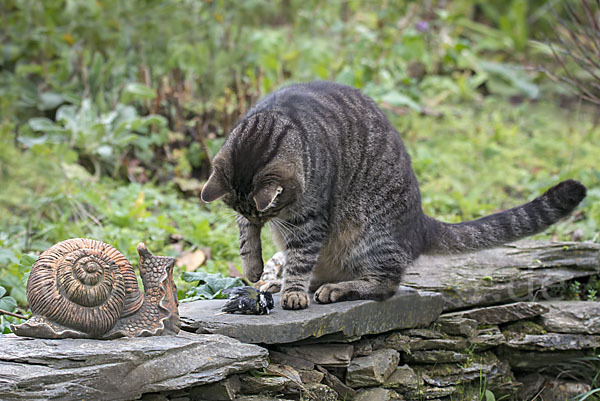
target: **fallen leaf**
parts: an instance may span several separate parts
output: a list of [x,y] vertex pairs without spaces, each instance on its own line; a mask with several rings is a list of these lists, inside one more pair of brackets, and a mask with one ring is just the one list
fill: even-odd
[[199,249],[195,251],[186,253],[179,257],[176,261],[176,265],[180,267],[185,266],[185,270],[189,272],[194,271],[203,264],[207,259],[205,251]]

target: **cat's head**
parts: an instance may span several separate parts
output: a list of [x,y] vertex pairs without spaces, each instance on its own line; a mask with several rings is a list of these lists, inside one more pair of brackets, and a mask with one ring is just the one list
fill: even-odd
[[207,203],[221,198],[230,207],[255,224],[263,224],[270,219],[279,215],[297,200],[302,189],[302,181],[298,175],[298,151],[294,144],[294,134],[286,122],[278,121],[276,117],[261,115],[254,118],[260,121],[244,121],[235,128],[224,145],[213,160],[213,170],[201,193],[201,199]]

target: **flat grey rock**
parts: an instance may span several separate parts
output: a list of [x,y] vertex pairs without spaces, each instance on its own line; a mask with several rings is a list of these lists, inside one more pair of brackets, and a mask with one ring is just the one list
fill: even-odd
[[242,376],[240,380],[241,382],[241,391],[245,394],[261,394],[265,393],[270,394],[276,394],[280,392],[288,385],[293,382],[288,378],[279,376],[261,376],[257,377],[251,376]]
[[444,333],[451,335],[463,336],[469,338],[476,334],[478,324],[477,320],[459,316],[451,316],[451,314],[447,314],[439,316],[435,323],[439,326],[439,330]]
[[396,392],[392,390],[379,387],[365,389],[358,393],[354,399],[354,401],[389,401],[402,400],[403,398],[396,393]]
[[177,336],[140,337],[111,340],[64,339],[58,340],[35,339],[12,336],[0,336],[0,400],[39,400],[43,399],[68,400],[95,399],[128,400],[137,398],[145,393],[175,390],[219,381],[232,374],[266,366],[267,362],[267,350],[257,346],[243,343],[221,335],[200,335],[183,332]]
[[390,375],[384,384],[386,388],[399,388],[405,391],[408,389],[417,389],[423,385],[423,381],[414,371],[411,367],[406,364],[398,366],[394,372]]
[[462,317],[476,320],[480,324],[485,325],[494,324],[501,324],[538,316],[549,311],[549,309],[541,303],[533,302],[517,302],[508,304],[473,309],[459,312],[455,312],[443,315],[445,318],[452,317],[457,318]]
[[396,369],[400,360],[400,356],[397,351],[390,349],[381,349],[374,352],[367,356],[355,358],[348,367],[346,378],[346,384],[351,387],[356,388],[382,385]]
[[549,331],[563,333],[596,334],[600,334],[600,302],[564,301],[550,301],[542,303],[549,308],[549,312],[545,313],[541,318],[541,322],[545,329]]
[[293,358],[300,358],[311,362],[315,364],[327,367],[345,367],[349,365],[352,358],[354,349],[352,345],[342,344],[316,344],[312,345],[286,346],[277,347],[278,351],[279,351]]
[[438,317],[442,309],[442,297],[438,294],[418,291],[405,287],[401,287],[392,298],[381,302],[361,300],[328,304],[319,304],[312,302],[306,310],[283,310],[280,305],[280,295],[275,293],[275,308],[270,315],[251,315],[233,314],[217,315],[226,300],[211,300],[182,303],[179,308],[183,329],[199,333],[212,333],[223,334],[248,343],[280,344],[293,342],[309,338],[317,338],[328,334],[341,332],[347,337],[381,333],[392,330],[428,325]]
[[463,351],[467,348],[469,343],[467,339],[460,337],[451,337],[435,339],[431,339],[414,337],[410,339],[408,348],[409,348],[411,352],[415,351],[428,350],[440,350]]
[[546,333],[548,334],[533,335],[529,334],[507,339],[506,346],[510,348],[529,351],[571,351],[600,348],[600,336],[592,335],[571,334],[559,333]]
[[589,392],[591,388],[589,384],[569,380],[553,378],[549,378],[544,384],[543,389],[541,390],[539,395],[545,400],[552,401],[559,401],[577,399],[585,393]]
[[453,363],[449,364],[421,365],[415,367],[415,371],[419,372],[425,383],[434,386],[442,387],[460,384],[485,377],[490,379],[500,373],[501,363],[493,353],[479,354],[471,363],[464,365]]
[[470,359],[468,354],[447,350],[429,350],[427,351],[415,351],[409,354],[406,354],[403,358],[404,362],[412,363],[427,364],[450,363],[463,363]]
[[300,401],[338,401],[339,397],[338,393],[330,387],[326,385],[318,383],[312,383],[305,386],[303,391],[300,395]]
[[570,243],[524,240],[497,248],[472,253],[456,255],[421,256],[416,263],[409,267],[404,276],[403,284],[417,289],[438,292],[444,295],[444,311],[464,309],[469,307],[491,305],[509,301],[513,302],[534,299],[543,299],[545,289],[555,284],[578,277],[585,277],[600,272],[600,244],[590,243]]
[[469,339],[469,343],[473,350],[478,352],[484,350],[498,346],[505,343],[506,339],[500,330],[499,327],[494,325],[494,326],[487,327],[477,330],[475,335]]
[[579,360],[583,357],[594,357],[595,355],[592,350],[584,351],[580,350],[574,351],[547,351],[543,352],[535,351],[526,351],[508,347],[505,345],[501,345],[496,352],[499,358],[508,362],[513,370],[518,371],[538,371],[544,368],[544,372],[551,374],[564,372],[564,367],[560,366],[566,362]]

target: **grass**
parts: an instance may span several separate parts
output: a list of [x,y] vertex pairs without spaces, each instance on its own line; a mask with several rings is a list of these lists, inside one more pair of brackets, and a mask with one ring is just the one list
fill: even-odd
[[423,195],[423,208],[427,214],[449,222],[468,220],[511,207],[530,200],[561,180],[572,178],[583,182],[588,188],[588,195],[574,216],[536,237],[569,240],[574,235],[582,240],[591,240],[597,237],[600,227],[600,171],[596,159],[600,146],[600,127],[593,124],[592,116],[582,109],[565,110],[549,104],[524,104],[516,106],[490,99],[481,104],[445,108],[441,118],[425,118],[417,115],[406,118],[395,118],[395,124],[403,133]]

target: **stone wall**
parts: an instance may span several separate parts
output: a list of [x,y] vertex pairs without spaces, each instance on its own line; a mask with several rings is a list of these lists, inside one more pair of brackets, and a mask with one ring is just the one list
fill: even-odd
[[285,311],[278,307],[269,316],[216,315],[224,301],[199,301],[180,305],[184,331],[177,336],[111,340],[37,340],[0,335],[0,400],[58,399],[65,400],[86,399],[205,400],[481,400],[486,390],[505,400],[562,400],[589,390],[588,380],[599,370],[597,349],[600,344],[600,303],[545,300],[554,296],[553,287],[567,280],[600,273],[599,246],[594,244],[555,244],[536,242],[522,242],[507,247],[461,256],[422,259],[408,271],[404,281],[409,287],[401,287],[395,296],[385,302],[357,301],[325,305],[312,304],[305,311]]
[[259,374],[241,374],[214,385],[197,388],[198,399],[214,400],[303,399],[326,400],[349,399],[365,401],[392,400],[480,400],[482,392],[491,391],[496,399],[531,400],[538,394],[538,400],[564,400],[590,390],[590,386],[581,382],[585,377],[593,377],[600,365],[584,363],[580,358],[596,356],[595,349],[600,348],[600,302],[551,301],[547,302],[521,302],[461,312],[443,314],[426,327],[395,330],[380,334],[357,336],[330,335],[292,343],[268,345],[270,365]]
[[245,374],[196,390],[205,399],[280,399],[429,400],[480,400],[487,389],[497,399],[518,400],[564,400],[590,390],[589,381],[600,369],[600,360],[595,349],[600,347],[600,303],[564,301],[556,298],[554,287],[570,280],[581,279],[600,272],[599,245],[580,243],[575,244],[523,241],[505,247],[466,255],[421,258],[406,274],[405,281],[413,290],[402,287],[393,299],[381,303],[360,301],[328,305],[311,305],[307,311],[277,311],[268,317],[226,315],[215,317],[221,301],[196,303],[182,306],[184,329],[201,333],[218,333],[230,335],[244,342],[257,343],[269,350],[269,366],[259,374]]

